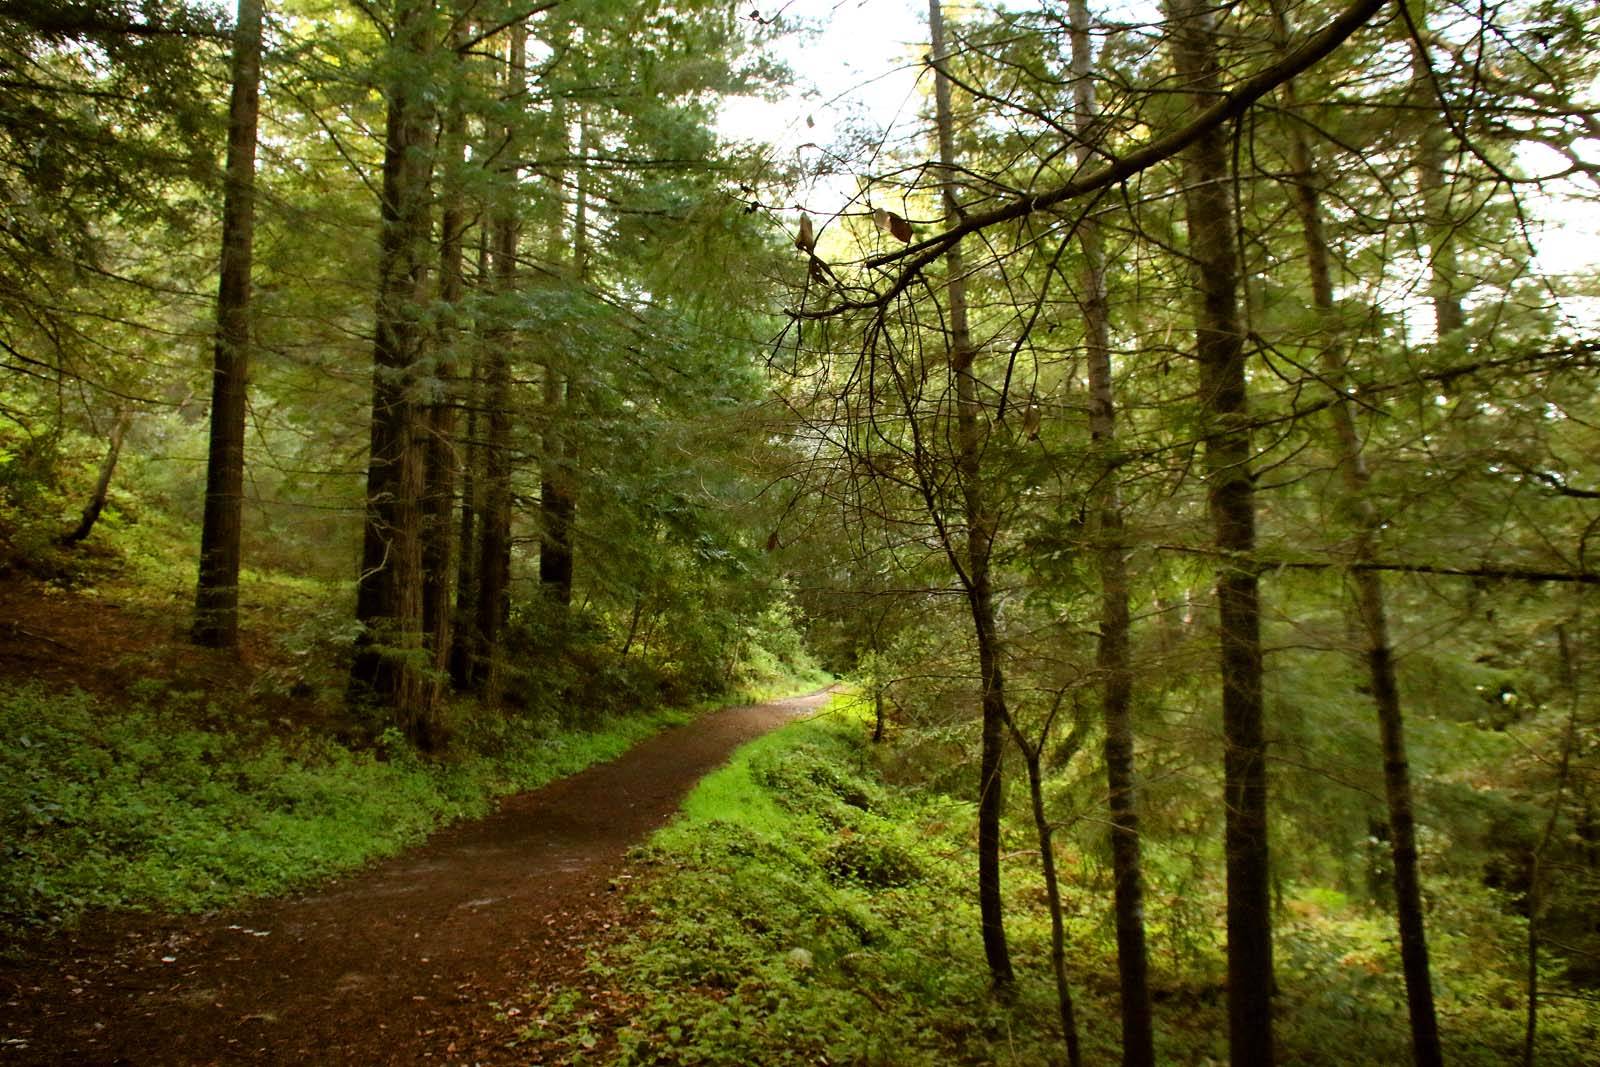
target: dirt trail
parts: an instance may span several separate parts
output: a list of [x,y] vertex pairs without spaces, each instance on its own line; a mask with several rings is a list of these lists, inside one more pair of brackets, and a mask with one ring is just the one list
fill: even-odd
[[419,848],[300,897],[268,901],[237,912],[154,924],[125,916],[89,922],[23,967],[0,964],[0,1064],[320,1064],[527,1063],[529,1055],[504,1048],[517,1023],[495,1019],[496,1004],[573,982],[586,944],[608,933],[621,912],[611,890],[628,848],[670,817],[689,788],[740,744],[826,701],[826,693],[722,710],[644,741],[619,759],[506,801],[493,816],[444,829]]

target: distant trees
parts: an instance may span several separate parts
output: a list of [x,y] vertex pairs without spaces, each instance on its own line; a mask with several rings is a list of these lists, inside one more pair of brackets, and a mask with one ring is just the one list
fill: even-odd
[[[4,205],[0,236],[0,502],[18,508],[23,541],[79,543],[96,527],[125,439],[138,414],[167,404],[170,364],[161,345],[198,306],[192,288],[214,266],[188,254],[204,215],[198,196],[216,143],[206,98],[216,67],[207,61],[223,34],[212,15],[177,4],[117,5],[10,3],[0,7],[0,199]],[[86,486],[67,488],[79,449],[104,459]],[[51,510],[59,494],[75,512],[88,504],[70,525]]]
[[[625,295],[634,266],[613,257],[594,270],[594,229],[616,242],[635,211],[677,226],[715,225],[716,206],[698,221],[679,206],[639,211],[638,198],[666,191],[682,205],[707,195],[698,171],[713,150],[699,105],[674,102],[731,75],[706,59],[731,61],[740,39],[733,20],[720,16],[690,30],[689,16],[646,7],[571,13],[553,7],[448,13],[402,3],[395,5],[382,69],[389,79],[368,505],[358,612],[365,629],[353,669],[353,695],[388,706],[424,748],[443,743],[430,718],[446,666],[456,684],[494,701],[506,688],[506,648],[513,635],[519,515],[532,526],[541,590],[526,610],[538,616],[573,599],[585,407],[622,382],[606,379],[622,366],[595,357],[606,331],[629,331],[640,314]],[[468,237],[475,224],[480,255],[471,294],[463,265]],[[637,39],[635,74],[620,66],[613,34]],[[597,222],[591,201],[603,181],[612,216]],[[658,281],[649,303],[670,305],[675,287]],[[462,521],[448,517],[460,470]],[[463,560],[448,612],[450,559]],[[597,95],[595,79],[604,71],[621,75]],[[524,509],[525,484],[537,487],[537,508]],[[687,133],[696,144],[664,144]],[[663,95],[660,78],[675,80]]]
[[[763,265],[774,250],[728,189],[730,151],[711,130],[718,92],[758,86],[774,68],[740,55],[765,28],[724,4],[444,4],[398,0],[364,9],[362,19],[292,2],[264,26],[260,4],[244,4],[236,27],[221,27],[179,5],[10,6],[0,13],[0,43],[20,77],[3,87],[9,260],[19,270],[0,317],[7,362],[30,376],[4,387],[1,450],[71,432],[74,452],[104,455],[109,411],[154,412],[134,429],[180,453],[192,425],[213,431],[193,637],[205,645],[237,642],[239,569],[280,565],[355,578],[356,640],[347,694],[366,729],[398,728],[425,750],[448,743],[441,707],[446,684],[493,698],[529,671],[567,672],[551,690],[601,684],[559,662],[567,643],[608,643],[632,661],[638,686],[720,686],[745,617],[783,594],[753,542],[722,510],[747,496],[731,416],[759,393],[761,285],[733,294],[718,283],[733,264]],[[360,559],[331,565],[327,546],[360,542]],[[237,86],[230,123],[215,101],[228,84]],[[203,342],[210,351],[203,377],[189,356]],[[256,120],[264,132],[251,194]],[[61,462],[40,460],[45,481],[57,480]],[[515,700],[543,699],[514,683]]]

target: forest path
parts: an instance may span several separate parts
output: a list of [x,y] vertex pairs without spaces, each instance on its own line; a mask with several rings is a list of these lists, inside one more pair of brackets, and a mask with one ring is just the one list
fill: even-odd
[[156,922],[128,915],[91,921],[22,967],[0,964],[0,1064],[478,1064],[531,1062],[506,1044],[527,1018],[495,1019],[500,1005],[578,983],[586,945],[608,933],[621,916],[612,883],[623,871],[625,851],[671,817],[694,782],[724,762],[737,746],[826,703],[826,692],[721,710],[649,738],[613,761],[505,801],[492,816],[442,829],[420,847],[297,897],[269,900],[229,913]]

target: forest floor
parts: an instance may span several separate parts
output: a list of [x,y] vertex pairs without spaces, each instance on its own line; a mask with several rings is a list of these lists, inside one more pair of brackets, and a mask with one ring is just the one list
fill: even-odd
[[[618,759],[507,800],[486,819],[449,826],[416,849],[303,894],[198,917],[155,917],[133,913],[92,914],[71,931],[23,948],[21,963],[0,962],[0,1064],[489,1064],[541,1062],[537,1039],[523,1040],[532,1020],[524,1006],[562,994],[603,995],[583,969],[587,948],[621,934],[628,919],[619,891],[632,877],[626,852],[671,816],[690,787],[743,743],[829,700],[823,693],[715,712],[646,740]],[[45,645],[51,674],[70,671],[71,652],[119,644],[116,622],[103,618],[97,630],[12,602],[11,626],[0,626],[0,651],[28,655],[21,646]]]

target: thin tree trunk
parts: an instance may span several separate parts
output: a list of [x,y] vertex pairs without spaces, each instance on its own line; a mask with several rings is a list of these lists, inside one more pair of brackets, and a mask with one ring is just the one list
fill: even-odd
[[89,536],[105,506],[126,433],[131,424],[131,413],[126,410],[120,410],[110,432],[106,454],[99,469],[95,487],[88,502],[82,510],[79,521],[75,527],[57,538],[57,544],[64,546],[77,545]]
[[235,647],[238,637],[238,585],[241,557],[244,450],[250,339],[250,284],[254,220],[254,180],[257,137],[263,0],[239,0],[234,40],[220,268],[207,475],[194,620],[190,636],[197,644],[210,647]]
[[[1154,1064],[1153,1025],[1143,913],[1142,857],[1139,832],[1134,742],[1131,715],[1133,681],[1129,647],[1130,617],[1126,548],[1118,482],[1120,461],[1116,451],[1114,394],[1111,365],[1103,235],[1096,220],[1086,217],[1077,229],[1086,264],[1083,303],[1091,438],[1100,460],[1097,510],[1097,558],[1102,590],[1097,667],[1101,676],[1106,766],[1121,1007],[1123,1062],[1127,1067],[1149,1067]],[[1098,105],[1091,70],[1090,18],[1086,0],[1073,0],[1069,3],[1078,164],[1087,165],[1097,136]]]
[[1538,967],[1541,923],[1546,904],[1544,882],[1546,875],[1544,859],[1556,832],[1564,795],[1570,780],[1572,755],[1577,745],[1578,712],[1580,705],[1576,671],[1572,669],[1571,652],[1564,626],[1558,632],[1570,697],[1570,704],[1557,771],[1556,789],[1540,838],[1530,853],[1528,868],[1529,887],[1527,896],[1528,916],[1526,944],[1526,1014],[1522,1059],[1523,1067],[1533,1067],[1536,1057],[1538,1014]]
[[[1255,511],[1243,338],[1238,306],[1239,270],[1226,140],[1220,128],[1202,137],[1183,154],[1189,251],[1195,265],[1200,297],[1196,330],[1209,508],[1221,562],[1217,577],[1223,737],[1229,1005],[1231,1062],[1237,1067],[1259,1067],[1273,1063],[1271,898],[1268,847],[1267,786],[1257,566],[1244,561],[1255,548]],[[1218,47],[1211,6],[1202,0],[1172,0],[1171,50],[1176,69],[1197,110],[1210,105],[1219,93]]]
[[[514,331],[502,326],[488,340],[485,364],[485,397],[487,428],[478,570],[477,641],[474,688],[491,701],[497,698],[501,682],[502,636],[510,614],[511,472],[510,350]],[[493,220],[493,264],[497,291],[511,293],[517,282],[518,217],[515,192],[518,169],[514,161],[508,165],[497,211]],[[525,94],[526,27],[520,23],[512,27],[506,74],[507,99],[520,102]],[[516,133],[514,119],[505,129],[507,158],[515,160]]]
[[874,708],[874,726],[871,739],[874,744],[881,743],[885,737],[886,715],[885,683],[883,676],[882,647],[881,636],[886,617],[881,614],[872,619],[870,637],[871,657],[871,680]]
[[1063,908],[1053,853],[1053,831],[1045,810],[1041,761],[1043,744],[1029,747],[1025,744],[1018,730],[1013,728],[1014,737],[1024,753],[1033,816],[1041,861],[1041,871],[1047,893],[1047,904],[1051,919],[1051,966],[1057,992],[1058,1016],[1066,1046],[1069,1067],[1080,1067],[1082,1060],[1073,999],[1065,965],[1066,947]]
[[[1358,619],[1380,732],[1398,931],[1407,996],[1414,1062],[1420,1067],[1439,1067],[1443,1061],[1433,995],[1423,910],[1414,812],[1401,705],[1380,574],[1369,569],[1352,573]],[[1324,232],[1316,163],[1302,126],[1291,120],[1289,130],[1296,210],[1300,218],[1314,303],[1321,322],[1321,367],[1330,385],[1344,393],[1348,388],[1345,349],[1335,307],[1330,255]],[[1370,498],[1370,478],[1352,404],[1346,395],[1329,409],[1340,446],[1340,472],[1356,521],[1354,555],[1356,563],[1367,564],[1376,560],[1380,521]],[[1292,81],[1285,86],[1285,102],[1292,112],[1295,101]],[[1287,39],[1287,27],[1278,11],[1280,48]]]
[[[437,686],[426,663],[423,626],[422,534],[427,429],[417,391],[426,337],[418,313],[424,295],[431,234],[429,187],[432,172],[431,135],[435,117],[416,71],[398,73],[389,88],[381,212],[382,229],[374,356],[372,423],[362,567],[357,589],[357,617],[364,627],[351,670],[351,696],[357,700],[370,700],[390,708],[397,723],[420,748],[430,750],[443,742],[436,720]],[[392,44],[401,67],[422,62],[429,52],[432,6],[424,0],[410,0],[397,10]]]
[[636,592],[634,598],[628,631],[623,645],[619,653],[619,658],[626,658],[630,651],[639,627],[644,604],[644,599],[642,595]]
[[[956,382],[958,468],[962,485],[966,544],[967,596],[979,649],[982,717],[978,819],[979,876],[978,889],[983,943],[991,977],[997,988],[1008,989],[1015,981],[1004,925],[1000,865],[1000,822],[1003,804],[1002,769],[1007,712],[1003,684],[1000,643],[993,604],[990,564],[996,521],[985,499],[981,482],[982,418],[974,369],[975,355],[968,326],[963,256],[958,242],[946,254],[950,331],[949,365]],[[955,190],[955,158],[950,83],[943,66],[947,59],[940,0],[929,0],[929,16],[932,57],[935,68],[936,111],[944,212],[948,224],[955,224],[960,216]]]

